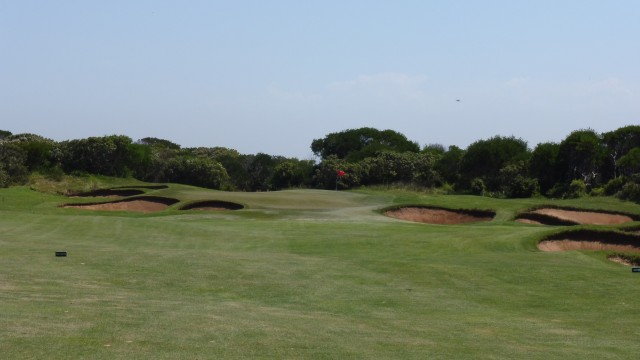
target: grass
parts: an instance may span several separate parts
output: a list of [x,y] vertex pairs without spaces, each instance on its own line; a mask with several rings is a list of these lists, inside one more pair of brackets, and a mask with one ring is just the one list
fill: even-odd
[[[519,224],[511,221],[518,212],[545,204],[640,213],[640,206],[605,197],[566,201],[538,199],[505,200],[468,196],[427,195],[409,191],[378,191],[341,192],[304,190],[257,193],[225,193],[178,185],[146,193],[182,200],[161,213],[137,214],[57,208],[70,199],[19,187],[0,190],[0,353],[7,359],[58,358],[117,359],[145,358],[392,359],[551,359],[631,359],[640,351],[639,277],[627,267],[607,260],[607,253],[595,252],[542,253],[534,246],[539,239],[562,228]],[[398,204],[419,204],[451,208],[494,209],[498,214],[493,222],[450,226],[409,223],[384,217],[374,210]],[[223,200],[245,204],[244,210],[206,213],[176,210],[184,204],[195,200]],[[68,258],[55,258],[55,250],[68,250]]]

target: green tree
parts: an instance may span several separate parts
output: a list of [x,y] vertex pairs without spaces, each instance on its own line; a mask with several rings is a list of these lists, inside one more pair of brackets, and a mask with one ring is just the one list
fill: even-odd
[[0,187],[7,187],[11,185],[23,184],[27,181],[29,172],[26,165],[27,155],[25,151],[15,143],[0,141]]
[[601,169],[603,165],[606,152],[603,146],[600,135],[591,129],[574,131],[561,142],[558,155],[558,165],[562,171],[561,178],[565,184],[569,184],[573,180],[580,179],[589,187],[600,183],[601,177]]
[[363,160],[367,165],[368,175],[367,179],[362,183],[369,184],[383,184],[387,185],[395,182],[410,183],[413,179],[415,169],[415,165],[413,160],[409,153],[380,152],[377,156],[368,158]]
[[443,181],[449,184],[455,184],[459,183],[461,178],[460,171],[460,167],[465,151],[454,145],[451,145],[446,152],[444,152],[441,156],[436,158],[435,165],[435,170],[439,175]]
[[539,189],[538,180],[527,176],[528,171],[526,163],[523,161],[516,161],[508,164],[500,170],[502,189],[502,193],[509,198],[528,198],[538,193]]
[[0,140],[1,140],[7,137],[12,135],[13,134],[9,131],[4,130],[0,130]]
[[629,176],[640,173],[640,146],[632,149],[619,159],[618,163],[620,168],[620,172],[622,175]]
[[250,191],[250,176],[248,171],[249,163],[248,156],[240,154],[237,150],[221,147],[209,148],[208,154],[215,160],[221,163],[226,170],[229,176],[229,181],[228,188],[231,190],[239,190]]
[[[315,187],[325,189],[347,189],[360,186],[362,178],[366,176],[367,170],[363,168],[363,162],[357,163],[350,163],[343,159],[339,159],[334,155],[327,158],[316,166],[313,182]],[[338,171],[344,171],[345,175],[341,177],[337,177]]]
[[168,149],[178,150],[182,147],[181,146],[168,140],[156,138],[154,137],[145,137],[147,138],[140,139],[136,141],[137,144],[146,145],[153,147],[165,148]]
[[129,175],[129,162],[131,161],[130,146],[132,141],[129,137],[116,135],[111,136],[97,137],[67,141],[60,144],[62,153],[61,160],[63,168],[66,172],[80,171],[88,173],[122,177]]
[[621,174],[618,167],[618,160],[635,148],[640,147],[640,126],[634,125],[630,126],[626,126],[613,131],[604,133],[602,136],[606,154],[605,181],[611,177],[615,178]]
[[382,131],[372,128],[363,128],[346,130],[341,132],[328,134],[322,139],[314,139],[311,145],[312,152],[323,159],[327,159],[330,156],[335,156],[340,159],[345,159],[350,162],[356,162],[368,157],[374,156],[379,152],[385,151],[390,152],[419,152],[419,147],[417,143],[408,140],[404,135],[392,130],[386,130]]
[[538,179],[541,193],[545,193],[554,187],[555,184],[562,180],[562,178],[558,170],[558,156],[560,148],[560,144],[548,142],[538,144],[532,152],[529,162],[529,175],[533,178]]
[[221,164],[205,157],[196,157],[188,156],[178,156],[171,159],[167,162],[167,168],[164,173],[166,177],[166,181],[203,187],[214,189],[219,189],[227,180],[228,176],[224,168]]
[[521,161],[527,162],[530,156],[530,153],[524,140],[513,137],[508,137],[496,136],[486,140],[480,140],[473,143],[468,147],[462,159],[460,166],[460,171],[462,179],[465,183],[469,184],[472,179],[478,178],[482,179],[489,191],[500,191],[502,186],[502,178],[500,175],[500,170],[509,164]]
[[280,162],[279,158],[263,153],[259,153],[248,157],[248,166],[247,170],[249,177],[249,185],[248,187],[250,191],[264,191],[271,190],[272,187],[269,181],[272,178],[275,166]]
[[52,160],[52,152],[56,144],[53,140],[47,139],[41,136],[33,134],[16,134],[5,137],[3,141],[14,143],[19,147],[23,149],[26,155],[25,164],[30,171],[46,171],[56,164]]
[[310,182],[313,171],[313,161],[301,161],[297,159],[289,159],[284,161],[283,161],[274,166],[272,177],[270,181],[275,190],[299,187],[306,187]]

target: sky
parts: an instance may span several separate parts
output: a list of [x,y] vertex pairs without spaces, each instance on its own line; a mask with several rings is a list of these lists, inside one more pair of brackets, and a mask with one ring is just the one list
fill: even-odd
[[640,1],[634,0],[482,0],[396,0],[250,1],[76,0],[0,0],[0,130],[41,135],[58,141],[116,134],[138,139],[152,137],[166,139],[186,147],[230,147],[244,154],[264,153],[304,159],[312,159],[311,142],[330,133],[363,127],[396,130],[422,146],[435,143],[462,147],[498,135],[525,139],[531,148],[542,142],[561,142],[571,131],[588,128],[604,132],[640,122]]

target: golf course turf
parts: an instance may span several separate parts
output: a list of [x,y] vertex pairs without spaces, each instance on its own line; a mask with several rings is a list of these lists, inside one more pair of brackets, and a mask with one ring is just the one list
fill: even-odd
[[[606,225],[541,226],[515,222],[517,215],[547,205],[581,210],[640,214],[640,205],[603,196],[568,200],[530,199],[507,200],[473,196],[435,195],[397,190],[322,191],[305,190],[253,193],[232,193],[171,184],[165,189],[146,189],[144,197],[176,200],[161,211],[144,213],[118,209],[114,211],[87,211],[77,207],[62,208],[72,200],[65,196],[40,193],[23,186],[0,190],[0,354],[6,359],[138,359],[247,359],[634,359],[640,351],[640,285],[640,274],[632,273],[629,266],[607,260],[611,250],[546,252],[537,249],[540,242],[552,239],[576,239],[580,236],[637,237],[626,229],[637,229],[637,223]],[[384,209],[412,205],[444,209],[493,209],[492,221],[442,225],[402,221],[383,215]],[[213,199],[245,206],[238,211],[182,211],[183,206]],[[95,203],[95,199],[77,198],[78,203]],[[55,257],[58,251],[67,251],[67,257]]]

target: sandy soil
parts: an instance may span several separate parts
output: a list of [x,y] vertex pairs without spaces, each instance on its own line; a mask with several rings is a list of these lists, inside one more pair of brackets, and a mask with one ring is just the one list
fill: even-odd
[[116,202],[110,203],[83,205],[66,205],[65,208],[79,208],[89,210],[112,211],[122,211],[145,212],[154,212],[166,209],[168,205],[157,202],[142,200],[134,200],[130,201]]
[[490,221],[492,217],[484,217],[474,216],[458,212],[440,209],[418,208],[407,207],[395,210],[390,210],[385,213],[387,216],[399,219],[434,224],[456,224],[485,221]]
[[609,244],[605,242],[595,241],[580,241],[565,239],[561,240],[546,240],[539,243],[538,248],[543,251],[553,252],[575,250],[590,250],[623,251],[640,252],[640,248],[636,246],[630,245]]
[[620,257],[616,256],[612,256],[608,257],[608,260],[618,263],[628,266],[632,266],[634,265],[630,262]]
[[521,223],[527,224],[544,225],[544,224],[538,221],[533,220],[529,219],[524,219],[524,218],[522,219],[517,219],[514,221]]
[[573,221],[580,224],[603,225],[607,225],[620,224],[633,221],[631,217],[623,215],[596,212],[565,210],[561,209],[543,208],[531,212],[551,216],[565,220]]

